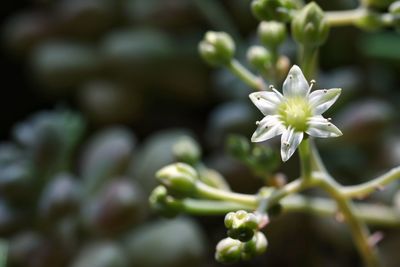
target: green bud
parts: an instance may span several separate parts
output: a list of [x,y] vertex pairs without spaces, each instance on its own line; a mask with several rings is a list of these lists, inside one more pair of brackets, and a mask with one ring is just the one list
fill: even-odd
[[216,66],[229,64],[232,59],[234,55],[235,51],[235,44],[231,36],[224,32],[220,32],[208,31],[205,35],[203,40],[199,44],[199,52],[202,57],[205,61],[211,65]]
[[188,136],[183,136],[185,137],[180,138],[173,146],[172,148],[174,157],[179,161],[192,165],[196,164],[200,160],[201,154],[201,150],[199,146],[196,141],[192,138]]
[[397,32],[400,32],[400,1],[395,1],[397,2],[392,3],[389,8],[389,11],[393,18],[393,25]]
[[259,255],[263,254],[266,250],[268,245],[268,242],[265,236],[262,232],[257,232],[251,240],[243,244],[242,251],[242,259],[247,260]]
[[311,2],[305,6],[302,10],[297,13],[293,19],[291,25],[293,37],[297,42],[302,44],[306,46],[319,46],[323,44],[326,40],[328,36],[329,30],[329,26],[326,21],[325,16],[323,11],[315,2]]
[[252,66],[258,70],[262,71],[268,69],[269,67],[272,63],[272,57],[270,52],[265,48],[261,46],[251,46],[248,51],[247,54],[247,59]]
[[258,35],[263,45],[271,49],[275,49],[284,42],[284,41],[286,37],[286,28],[285,24],[278,22],[274,21],[270,21],[268,22],[264,21],[259,24],[258,31]]
[[151,208],[157,212],[158,213],[166,217],[170,218],[174,217],[180,213],[180,202],[176,200],[171,196],[168,195],[168,189],[161,185],[155,188],[151,193],[149,197],[149,202],[151,206]]
[[241,159],[246,159],[250,151],[250,145],[248,139],[240,135],[231,134],[227,139],[226,144],[226,149],[230,154],[236,158]]
[[225,217],[224,223],[228,230],[227,232],[229,237],[240,240],[240,241],[245,242],[250,240],[254,237],[254,233],[258,228],[258,220],[255,214],[247,212],[243,210],[241,210],[234,212],[229,212]]
[[234,239],[228,237],[222,240],[217,244],[216,249],[215,258],[218,262],[226,264],[233,263],[239,261],[241,258],[242,247],[242,243],[238,240]]
[[223,190],[227,191],[231,191],[229,185],[225,179],[220,173],[215,170],[207,168],[201,168],[199,171],[199,179],[204,183],[212,187]]
[[156,174],[157,180],[167,188],[170,193],[176,194],[180,196],[185,196],[193,194],[196,188],[195,183],[198,178],[197,171],[189,165],[184,163],[176,163],[167,166],[159,170]]
[[360,18],[355,21],[355,25],[364,30],[370,31],[374,31],[379,29],[383,27],[385,25],[384,24],[379,13],[374,11],[365,9],[364,11],[363,9],[363,14]]
[[258,174],[269,172],[269,173],[276,169],[279,165],[279,157],[275,151],[270,148],[272,147],[261,145],[257,145],[252,149],[251,154],[251,167],[254,172]]
[[253,0],[251,6],[254,15],[257,19],[269,21],[270,20],[275,20],[283,22],[289,22],[292,16],[292,11],[298,8],[296,1],[290,0]]

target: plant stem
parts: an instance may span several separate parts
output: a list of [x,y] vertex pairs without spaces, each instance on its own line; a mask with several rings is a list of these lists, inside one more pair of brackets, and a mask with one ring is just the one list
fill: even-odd
[[312,46],[308,46],[300,45],[301,51],[301,66],[304,74],[307,79],[311,79],[315,78],[316,65],[316,61],[318,53],[318,47]]
[[234,58],[227,66],[228,69],[236,76],[252,88],[256,90],[262,90],[266,89],[266,86],[262,78],[257,76],[252,73],[247,69],[238,61]]
[[355,21],[359,19],[364,15],[364,11],[361,7],[357,9],[340,11],[329,11],[325,12],[325,18],[329,25],[332,26],[342,26],[353,25]]
[[197,195],[204,198],[209,199],[213,199],[233,202],[236,203],[245,205],[256,206],[258,202],[257,197],[254,195],[243,194],[226,191],[215,188],[207,185],[200,181],[196,182]]
[[397,167],[392,169],[386,173],[372,180],[358,185],[342,187],[341,191],[343,195],[343,196],[348,197],[362,198],[375,191],[380,190],[386,185],[398,179],[400,179],[400,166]]
[[[299,195],[292,195],[283,199],[280,203],[282,205],[284,213],[293,212],[300,212],[314,215],[327,216],[331,217],[337,213],[337,206],[336,202],[330,199],[318,197],[307,197]],[[187,198],[180,201],[180,206],[183,212],[193,215],[211,216],[218,215],[223,215],[229,212],[240,210],[252,211],[256,209],[257,205],[246,205],[225,201],[211,200],[193,199]],[[371,225],[391,227],[400,227],[400,214],[396,213],[393,209],[388,207],[370,204],[359,204],[354,205],[355,216]]]
[[306,138],[300,143],[299,147],[299,151],[301,167],[301,173],[302,179],[307,180],[309,180],[311,177],[312,166],[311,162],[310,147],[309,139],[307,138]]
[[350,228],[353,238],[358,249],[367,267],[379,267],[380,265],[379,259],[377,251],[373,245],[369,243],[369,232],[367,226],[360,219],[355,216],[355,210],[353,204],[343,196],[340,190],[336,185],[331,183],[326,179],[321,179],[320,187],[326,190],[336,201],[340,212],[341,212]]

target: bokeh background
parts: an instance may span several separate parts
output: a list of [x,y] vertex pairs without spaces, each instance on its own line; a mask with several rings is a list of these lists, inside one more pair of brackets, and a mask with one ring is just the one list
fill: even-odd
[[[222,216],[196,218],[184,215],[167,221],[149,209],[146,197],[156,185],[154,171],[176,160],[172,150],[175,144],[185,138],[201,146],[204,164],[226,179],[234,190],[254,194],[263,182],[246,166],[226,152],[225,138],[232,133],[250,136],[260,115],[247,98],[251,90],[225,70],[209,68],[197,55],[197,45],[207,29],[227,31],[235,38],[238,49],[237,57],[245,62],[246,47],[257,42],[255,31],[258,22],[251,15],[248,0],[19,0],[1,2],[1,77],[3,94],[0,100],[0,237],[9,242],[8,267],[70,266],[75,267],[148,267],[219,266],[213,258],[215,244],[225,236]],[[398,107],[400,103],[400,35],[391,28],[369,33],[352,27],[334,28],[320,55],[321,68],[316,79],[318,88],[342,87],[344,91],[336,106],[328,112],[344,134],[342,138],[318,141],[322,155],[333,174],[344,184],[354,184],[371,178],[389,168],[400,164],[400,132]],[[330,219],[301,214],[287,214],[274,219],[265,231],[270,244],[265,256],[235,266],[362,266],[345,225]],[[384,233],[384,239],[378,244],[387,266],[399,267],[400,230],[375,228]],[[395,183],[383,191],[375,194],[366,201],[399,206],[394,199],[399,185]],[[358,6],[355,0],[327,1],[316,1],[326,10],[350,9]],[[298,172],[297,160],[293,158],[290,162],[272,171],[285,173],[290,181]],[[289,38],[280,50],[296,64],[296,44]],[[275,141],[261,145],[265,148],[276,147]],[[269,152],[268,161],[276,156]]]

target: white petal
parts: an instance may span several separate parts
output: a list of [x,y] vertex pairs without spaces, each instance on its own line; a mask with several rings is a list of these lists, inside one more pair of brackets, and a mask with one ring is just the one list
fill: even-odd
[[308,83],[303,74],[300,68],[296,65],[294,65],[290,70],[287,77],[284,82],[283,85],[283,95],[286,96],[290,97],[295,96],[300,96],[304,97],[308,94],[309,88],[309,87]]
[[314,114],[319,115],[320,115],[328,109],[338,98],[341,92],[341,88],[333,88],[335,89],[323,90],[317,90],[312,92],[309,96],[309,101],[312,106],[313,106],[314,110]]
[[260,121],[258,126],[251,139],[252,142],[261,142],[281,134],[285,129],[285,128],[281,122],[279,121],[278,116],[266,116]]
[[281,103],[282,99],[283,96],[281,94],[274,91],[272,92],[260,91],[262,92],[255,92],[250,94],[249,96],[251,100],[264,115],[272,115],[276,114],[277,110],[277,106]]
[[320,116],[316,116],[312,117],[308,123],[308,130],[305,132],[311,136],[318,137],[322,138],[337,137],[342,135],[342,132],[334,125],[328,120],[319,115]]
[[292,128],[290,128],[283,132],[281,140],[281,156],[283,161],[287,161],[293,154],[301,142],[303,138],[303,132],[297,132]]

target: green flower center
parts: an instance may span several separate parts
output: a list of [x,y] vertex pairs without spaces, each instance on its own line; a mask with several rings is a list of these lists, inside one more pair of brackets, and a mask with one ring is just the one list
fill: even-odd
[[287,98],[278,108],[278,113],[281,117],[282,121],[286,127],[293,127],[297,131],[306,131],[308,127],[307,124],[308,119],[312,116],[311,108],[307,100],[301,97],[294,97],[292,98]]

